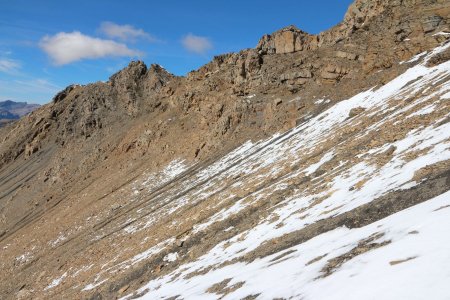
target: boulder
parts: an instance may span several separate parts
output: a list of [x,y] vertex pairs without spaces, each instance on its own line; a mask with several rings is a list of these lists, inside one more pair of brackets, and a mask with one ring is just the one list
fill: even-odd
[[432,16],[425,17],[422,21],[422,28],[425,34],[433,31],[439,26],[443,19],[441,16],[437,15],[430,15]]
[[335,55],[338,58],[344,58],[350,60],[355,60],[357,59],[357,55],[353,53],[350,53],[342,51],[337,51]]
[[360,114],[366,110],[364,107],[355,107],[357,108],[352,108],[349,113],[349,118],[352,118]]
[[287,80],[291,80],[301,78],[306,78],[304,79],[311,78],[312,78],[312,74],[310,70],[304,69],[302,70],[298,70],[300,71],[285,74],[281,74],[280,79],[282,82]]
[[316,47],[317,43],[313,43],[318,38],[303,31],[292,25],[268,35],[264,35],[260,40],[256,48],[256,50],[263,54],[282,54],[291,53],[308,49],[311,49],[312,47]]
[[325,82],[335,82],[337,81],[345,75],[349,73],[348,69],[344,67],[333,65],[329,65],[324,68],[320,74],[320,75],[324,80],[325,78]]

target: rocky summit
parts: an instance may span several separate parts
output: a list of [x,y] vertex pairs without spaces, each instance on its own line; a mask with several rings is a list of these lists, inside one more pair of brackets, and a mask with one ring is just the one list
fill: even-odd
[[291,26],[263,36],[254,48],[217,56],[211,62],[184,77],[174,76],[160,66],[134,61],[105,82],[69,86],[54,97],[52,102],[0,130],[0,299],[418,299],[450,299],[450,291],[450,109],[450,2],[446,0],[355,0],[340,24],[316,36]]

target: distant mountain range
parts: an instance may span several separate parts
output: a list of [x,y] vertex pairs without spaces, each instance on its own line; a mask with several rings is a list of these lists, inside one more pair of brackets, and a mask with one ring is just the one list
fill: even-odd
[[26,102],[17,102],[10,100],[0,101],[0,127],[7,123],[12,122],[10,121],[16,120],[38,108],[41,105],[35,104],[29,104]]

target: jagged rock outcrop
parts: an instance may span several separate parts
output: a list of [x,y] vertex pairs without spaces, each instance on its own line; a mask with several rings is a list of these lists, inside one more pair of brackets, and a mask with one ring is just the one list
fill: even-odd
[[53,97],[52,101],[55,103],[56,103],[65,99],[70,93],[70,92],[74,90],[75,88],[80,87],[80,85],[74,84],[75,85],[70,85],[66,87],[66,88],[59,92]]
[[[128,67],[115,74],[110,77],[109,82],[113,89],[114,96],[124,102],[125,108],[128,114],[134,116],[138,113],[139,109],[142,104],[138,103],[139,99],[144,98],[148,99],[146,103],[147,105],[152,106],[150,99],[152,99],[152,94],[158,93],[165,83],[169,81],[173,76],[160,66],[152,64],[148,70],[147,67],[142,61],[137,61],[129,64]],[[154,102],[153,106],[157,104]]]
[[[349,8],[342,23],[330,30],[315,36],[304,32],[293,26],[289,26],[269,35],[265,35],[260,41],[256,48],[261,54],[290,53],[301,51],[306,51],[341,43],[346,43],[350,36],[353,42],[360,40],[360,46],[365,47],[365,56],[359,56],[359,53],[341,50],[336,53],[336,57],[345,58],[352,60],[360,58],[363,63],[366,72],[381,68],[387,68],[391,66],[392,61],[405,59],[420,51],[421,47],[427,47],[432,44],[437,45],[439,38],[429,33],[441,31],[450,31],[448,20],[449,12],[448,5],[445,0],[392,1],[378,0],[357,0]],[[407,43],[400,45],[398,43],[406,41]],[[368,32],[373,35],[364,36]],[[357,45],[353,44],[352,48]]]
[[317,48],[318,44],[318,38],[305,32],[300,30],[294,26],[291,25],[269,35],[264,35],[259,42],[255,49],[261,54],[280,54],[291,53],[299,51],[308,50],[313,50]]

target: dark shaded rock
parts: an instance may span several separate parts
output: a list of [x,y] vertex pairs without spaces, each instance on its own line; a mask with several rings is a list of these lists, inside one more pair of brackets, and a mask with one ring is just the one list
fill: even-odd
[[357,108],[352,108],[349,113],[349,118],[352,118],[360,114],[366,110],[365,108],[361,107],[355,107]]
[[422,26],[424,33],[428,33],[433,31],[439,26],[443,19],[441,16],[437,15],[431,15],[433,16],[429,16],[423,19],[422,24]]
[[57,93],[52,100],[55,103],[59,102],[65,99],[75,87],[80,86],[78,85],[70,85],[63,90]]

